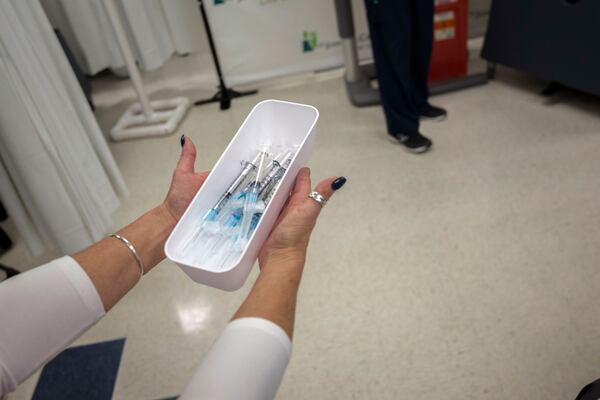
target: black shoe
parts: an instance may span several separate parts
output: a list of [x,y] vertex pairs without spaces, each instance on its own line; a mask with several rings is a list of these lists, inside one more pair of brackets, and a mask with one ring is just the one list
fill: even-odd
[[427,104],[424,109],[421,113],[420,117],[422,120],[437,121],[435,122],[443,121],[447,116],[447,110],[432,105],[428,103]]
[[398,134],[394,137],[409,151],[418,154],[424,153],[430,149],[433,144],[431,140],[417,132],[413,134],[409,135],[402,134]]

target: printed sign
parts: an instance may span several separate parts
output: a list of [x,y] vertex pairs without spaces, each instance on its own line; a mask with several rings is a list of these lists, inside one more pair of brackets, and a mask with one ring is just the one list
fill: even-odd
[[445,11],[434,14],[434,41],[440,41],[452,39],[456,36],[455,19],[455,15],[454,11]]
[[[227,85],[244,84],[284,75],[339,67],[344,64],[333,1],[313,0],[212,0],[205,3]],[[366,60],[372,57],[367,23],[363,0],[353,0],[355,22],[357,35],[357,44],[360,60]]]

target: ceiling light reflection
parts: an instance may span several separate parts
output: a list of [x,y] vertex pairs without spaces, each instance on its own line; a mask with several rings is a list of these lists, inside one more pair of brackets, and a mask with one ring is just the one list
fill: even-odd
[[182,331],[187,334],[197,333],[205,329],[210,319],[211,313],[211,306],[204,303],[196,302],[195,303],[185,304],[177,304],[177,313]]

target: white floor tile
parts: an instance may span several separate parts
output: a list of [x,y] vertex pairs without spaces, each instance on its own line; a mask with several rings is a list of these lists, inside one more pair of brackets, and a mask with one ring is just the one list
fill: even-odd
[[[449,120],[439,124],[424,124],[421,130],[435,141],[435,151],[418,157],[407,153],[387,139],[381,108],[356,109],[350,106],[340,78],[324,80],[310,77],[294,85],[269,85],[252,97],[235,100],[230,111],[220,112],[215,104],[192,109],[180,129],[199,147],[198,169],[207,169],[214,163],[252,106],[262,99],[273,98],[309,103],[321,109],[317,144],[311,165],[315,179],[339,174],[348,177],[348,183],[325,208],[313,237],[300,296],[293,358],[278,396],[282,399],[572,399],[583,385],[600,376],[600,325],[596,310],[600,297],[596,282],[600,279],[600,213],[597,201],[600,195],[600,100],[569,92],[559,103],[551,104],[537,94],[542,84],[501,68],[498,79],[485,86],[433,98],[431,102],[449,109]],[[79,340],[78,344],[123,337],[128,338],[114,396],[119,399],[151,399],[179,394],[192,371],[244,297],[256,274],[239,293],[227,293],[195,284],[170,262],[164,261],[105,318]],[[114,216],[119,225],[124,225],[162,200],[179,153],[178,135],[110,144],[132,194]],[[127,96],[111,98],[111,83],[100,83],[98,115],[103,128],[108,130],[130,100]],[[166,69],[151,85],[158,94],[171,92],[159,82],[171,73]],[[23,398],[34,389],[34,378],[8,398]],[[197,94],[209,95],[213,87],[205,85]],[[175,65],[173,75],[186,68]]]

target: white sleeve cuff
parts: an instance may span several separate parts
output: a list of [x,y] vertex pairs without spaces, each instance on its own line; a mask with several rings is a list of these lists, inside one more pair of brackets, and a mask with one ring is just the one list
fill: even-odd
[[235,319],[226,326],[225,331],[233,331],[240,330],[244,331],[248,329],[260,330],[276,339],[281,345],[286,353],[291,354],[292,348],[292,343],[290,339],[283,329],[278,325],[269,320],[256,317],[247,317],[245,318]]
[[210,399],[229,400],[237,399],[258,400],[273,399],[281,382],[291,354],[291,341],[285,332],[277,325],[270,321],[260,318],[240,318],[229,323],[203,360],[180,399]]
[[97,320],[105,315],[104,307],[96,288],[90,278],[80,265],[70,256],[66,256],[56,261],[61,261],[57,264],[63,272],[65,276],[70,282],[72,286],[77,292],[91,315]]
[[14,390],[17,384],[28,378],[31,374],[65,348],[105,314],[101,300],[91,280],[75,260],[66,256],[2,282],[0,288],[0,396],[4,393]]

